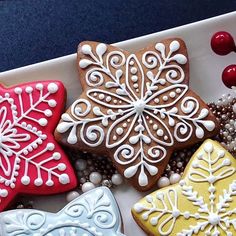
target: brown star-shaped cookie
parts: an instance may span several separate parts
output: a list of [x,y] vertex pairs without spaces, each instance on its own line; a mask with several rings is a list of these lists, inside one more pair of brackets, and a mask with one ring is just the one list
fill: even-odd
[[176,149],[184,147],[216,134],[217,130],[217,121],[204,102],[188,87],[189,74],[187,54],[184,42],[179,39],[168,39],[139,51],[134,54],[106,44],[93,42],[84,42],[79,45],[78,52],[78,64],[81,84],[83,92],[62,117],[55,134],[57,140],[71,147],[79,149],[108,155],[120,173],[131,182],[136,189],[143,191],[150,189],[161,175],[165,168],[172,152]]

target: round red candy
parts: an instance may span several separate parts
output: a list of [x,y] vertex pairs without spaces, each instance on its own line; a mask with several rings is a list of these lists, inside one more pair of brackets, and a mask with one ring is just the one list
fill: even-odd
[[236,48],[233,37],[229,33],[224,31],[221,31],[216,33],[212,36],[211,43],[211,47],[214,52],[219,55],[226,55],[233,51],[236,51]]
[[236,86],[236,65],[234,64],[232,65],[230,65],[225,68],[222,74],[222,80],[223,82],[228,88],[232,88],[232,86]]

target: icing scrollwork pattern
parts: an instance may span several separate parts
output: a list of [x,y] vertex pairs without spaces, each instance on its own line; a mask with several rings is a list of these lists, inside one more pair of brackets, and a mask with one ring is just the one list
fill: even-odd
[[26,192],[31,194],[38,193],[38,189],[45,189],[46,194],[49,187],[53,193],[57,191],[52,187],[57,187],[59,184],[64,186],[65,189],[69,189],[71,185],[75,184],[75,177],[73,176],[72,167],[68,165],[68,162],[62,149],[57,144],[52,134],[56,122],[60,117],[60,110],[63,105],[64,87],[59,81],[42,81],[19,85],[14,87],[6,88],[0,86],[0,211],[7,207],[17,194]]
[[[207,119],[210,110],[201,106],[198,100],[189,91],[183,67],[187,62],[186,56],[177,52],[180,48],[180,43],[174,39],[167,48],[163,43],[157,43],[153,50],[144,52],[139,59],[135,54],[129,54],[118,49],[108,50],[107,45],[98,43],[95,50],[88,44],[81,45],[81,53],[87,58],[82,58],[79,62],[80,69],[86,70],[85,76],[87,88],[83,96],[74,102],[70,110],[70,114],[63,114],[62,119],[57,128],[58,133],[68,133],[67,143],[76,144],[79,138],[90,147],[95,147],[103,144],[109,149],[114,149],[114,158],[119,165],[128,166],[124,173],[125,177],[131,178],[139,172],[138,183],[142,187],[148,185],[148,174],[152,176],[158,174],[158,169],[155,165],[163,160],[167,155],[167,148],[173,146],[175,142],[182,143],[188,141],[192,136],[202,139],[206,131],[213,131],[216,123]],[[136,163],[134,167],[131,163]]]
[[104,236],[108,235],[115,236],[126,236],[120,232],[121,226],[121,220],[117,206],[113,197],[109,190],[106,188],[102,187],[91,191],[76,199],[70,203],[62,210],[56,214],[48,213],[35,210],[15,210],[0,214],[3,233],[2,236],[21,236],[26,235],[33,236],[78,236],[82,235],[89,236]]
[[182,236],[203,235],[220,236],[218,235],[233,236],[236,232],[236,186],[235,175],[236,171],[234,158],[228,153],[218,144],[210,140],[206,140],[190,162],[183,179],[180,183],[164,190],[157,191],[147,196],[139,202],[134,205],[133,212],[136,220],[140,222],[145,228],[149,227],[149,230],[157,235],[173,235]]

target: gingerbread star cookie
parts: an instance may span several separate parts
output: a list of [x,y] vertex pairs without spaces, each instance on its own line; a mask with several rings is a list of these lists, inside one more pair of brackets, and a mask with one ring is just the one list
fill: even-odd
[[46,81],[42,82],[35,82],[23,84],[8,88],[0,87],[0,211],[6,208],[17,194],[52,194],[70,190],[76,186],[76,177],[68,159],[60,146],[56,143],[52,134],[63,110],[66,93],[63,84],[57,81]]
[[0,230],[1,236],[14,236],[18,235],[39,236],[94,236],[125,236],[122,232],[122,221],[118,206],[112,194],[108,188],[104,187],[101,187],[85,193],[71,202],[56,214],[35,210],[24,209],[7,211],[0,214]]
[[106,44],[93,42],[84,42],[79,45],[78,52],[78,64],[81,84],[83,92],[62,117],[55,134],[56,139],[66,145],[82,150],[105,154],[109,156],[120,173],[132,183],[135,188],[142,191],[150,189],[156,182],[163,172],[173,151],[178,148],[192,144],[217,133],[217,121],[201,98],[189,89],[188,83],[189,77],[187,52],[184,42],[179,39],[169,39],[146,48],[135,53],[131,53]]
[[147,196],[133,206],[132,213],[136,221],[148,235],[157,236],[177,235],[178,236],[204,236],[208,235],[215,236],[231,236],[236,235],[236,161],[233,156],[229,153],[217,142],[207,139],[200,147],[193,156],[185,170],[183,177],[179,184],[176,184],[166,188],[161,189]]

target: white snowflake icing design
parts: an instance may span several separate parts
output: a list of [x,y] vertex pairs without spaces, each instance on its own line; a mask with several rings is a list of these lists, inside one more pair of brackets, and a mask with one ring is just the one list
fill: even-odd
[[[12,122],[9,120],[7,120],[7,108],[5,107],[1,107],[0,112],[0,162],[0,166],[6,176],[9,176],[11,172],[11,165],[9,159],[13,154],[12,150],[16,150],[20,148],[20,142],[28,141],[30,139],[30,135],[28,134],[19,134],[17,133],[17,129],[13,128]],[[4,158],[4,160],[1,159]]]
[[[220,186],[219,181],[235,176],[236,169],[229,158],[225,157],[225,150],[221,149],[217,149],[217,155],[213,158],[214,147],[212,143],[207,140],[203,145],[204,152],[198,153],[196,161],[191,163],[192,170],[188,173],[187,178],[194,183],[203,184],[207,184],[206,193],[208,190],[207,199],[199,194],[199,190],[201,189],[201,184],[198,188],[192,186],[184,180],[179,183],[181,190],[181,195],[185,197],[180,199],[180,197],[175,187],[169,188],[165,194],[160,190],[154,194],[146,196],[145,203],[141,202],[135,204],[134,209],[135,212],[141,214],[141,219],[150,222],[151,225],[157,228],[158,235],[166,236],[171,234],[176,226],[183,229],[176,234],[178,236],[189,236],[196,235],[217,236],[222,235],[233,236],[236,232],[236,197],[236,181],[233,177],[228,186]],[[181,222],[190,221],[188,228],[180,227]],[[184,205],[189,204],[184,201],[192,203],[193,208],[186,209]],[[217,195],[220,187],[222,190],[222,194]],[[186,222],[182,224],[186,226]]]
[[45,184],[52,187],[56,178],[58,182],[65,185],[70,182],[70,178],[65,170],[68,169],[64,162],[60,152],[55,146],[53,136],[49,137],[43,128],[48,124],[48,118],[53,116],[53,111],[57,104],[56,100],[53,99],[53,94],[57,93],[58,89],[58,85],[52,82],[48,83],[37,83],[27,86],[20,86],[3,93],[2,91],[7,89],[1,90],[0,103],[0,184],[0,208],[5,207],[8,203],[7,197],[11,194],[17,194],[16,186],[20,182],[23,186],[27,186],[33,183],[34,186],[41,186]]
[[118,207],[110,190],[104,187],[100,187],[84,194],[80,196],[68,204],[66,207],[56,214],[35,210],[16,210],[4,212],[0,214],[0,220],[2,231],[1,230],[2,236],[57,236],[126,236],[121,233],[121,218]]
[[205,130],[212,131],[215,127],[215,122],[205,119],[209,114],[209,109],[201,107],[198,99],[189,94],[189,90],[182,66],[187,63],[187,58],[182,54],[175,53],[180,49],[180,43],[174,39],[167,49],[163,43],[157,43],[154,51],[144,51],[141,61],[135,54],[126,55],[124,52],[116,50],[108,52],[106,44],[98,44],[94,53],[91,46],[86,44],[81,47],[81,51],[86,57],[79,61],[79,67],[86,70],[85,79],[87,87],[86,98],[80,98],[73,103],[70,110],[71,115],[63,113],[61,122],[57,128],[57,132],[62,133],[69,131],[67,142],[71,144],[76,144],[79,138],[90,147],[96,147],[104,143],[107,149],[114,149],[114,161],[120,165],[127,167],[123,174],[127,178],[132,178],[138,171],[138,185],[143,186],[149,185],[148,175],[155,176],[158,172],[156,165],[162,161],[167,155],[167,149],[174,146],[174,143],[182,143],[187,141],[195,135],[199,139],[204,138]]

